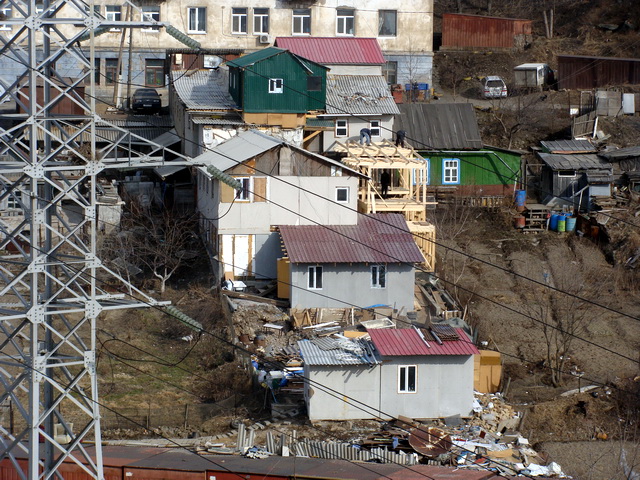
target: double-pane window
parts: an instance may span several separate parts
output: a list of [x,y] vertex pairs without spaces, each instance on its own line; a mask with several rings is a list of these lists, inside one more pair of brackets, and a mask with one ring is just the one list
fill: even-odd
[[378,288],[382,289],[386,288],[386,265],[372,265],[371,268],[371,288]]
[[443,159],[443,184],[457,184],[460,182],[459,173],[459,159]]
[[397,10],[380,10],[379,15],[378,36],[397,36]]
[[404,366],[398,366],[398,393],[413,393],[417,392],[417,366],[413,365],[408,365]]
[[254,8],[253,13],[253,34],[268,34],[269,30],[269,8]]
[[337,35],[348,35],[353,36],[355,33],[355,11],[352,9],[337,9]]
[[193,34],[206,33],[206,7],[189,7],[188,10],[188,33]]
[[335,121],[335,136],[338,137],[344,137],[348,136],[348,120],[344,119],[339,119]]
[[[151,21],[160,22],[160,6],[142,6],[142,21]],[[159,26],[147,26],[141,29],[141,31],[146,32],[159,32]]]
[[309,35],[311,32],[311,9],[293,9],[293,22],[292,33],[295,35]]
[[247,18],[248,17],[247,8],[232,8],[232,33],[237,34],[247,34]]
[[322,289],[323,279],[323,266],[309,266],[308,269],[308,289],[313,289],[318,290]]
[[[122,11],[121,13],[122,7],[119,5],[107,5],[105,12],[107,21],[114,22],[118,22],[122,20]],[[120,31],[120,28],[115,27],[110,29],[110,31]]]
[[269,93],[280,94],[278,93],[283,93],[283,79],[279,78],[272,78],[274,79],[269,79]]

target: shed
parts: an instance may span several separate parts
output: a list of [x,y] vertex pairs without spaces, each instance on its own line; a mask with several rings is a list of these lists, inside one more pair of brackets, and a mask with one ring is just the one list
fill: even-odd
[[444,13],[442,21],[442,50],[459,50],[471,48],[503,48],[507,49],[516,48],[522,49],[526,44],[530,43],[532,34],[532,20],[462,14]]
[[357,225],[279,225],[284,256],[289,262],[288,280],[283,282],[279,274],[279,282],[288,283],[291,305],[300,308],[364,306],[378,304],[390,305],[399,310],[412,311],[415,264],[425,262],[424,257],[414,240],[402,215],[398,214],[359,215]]
[[549,205],[565,205],[583,210],[590,210],[590,198],[594,196],[610,196],[613,177],[612,164],[605,159],[595,154],[555,154],[538,152],[537,155],[544,164],[541,172],[539,196],[542,202]]
[[588,56],[569,55],[558,55],[558,89],[592,89],[602,87],[640,84],[640,59],[634,58],[623,58]]
[[[445,326],[437,326],[433,330],[401,329],[369,329],[370,340],[349,340],[337,339],[303,340],[298,342],[304,362],[305,396],[310,420],[335,420],[397,417],[401,415],[412,418],[436,418],[454,415],[469,416],[473,400],[474,372],[473,356],[479,353],[464,330]],[[316,388],[321,384],[325,388]]]
[[317,63],[299,56],[285,49],[269,47],[228,62],[229,72],[229,93],[243,111],[245,120],[249,123],[270,124],[294,127],[304,125],[306,112],[326,109],[326,80],[327,68]]

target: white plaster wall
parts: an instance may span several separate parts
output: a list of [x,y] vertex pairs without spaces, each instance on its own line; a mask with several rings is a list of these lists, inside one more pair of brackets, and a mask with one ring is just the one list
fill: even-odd
[[371,367],[364,365],[335,367],[327,366],[311,366],[305,365],[305,378],[309,378],[311,382],[305,382],[305,400],[307,404],[309,420],[343,420],[376,418],[378,414],[380,385],[380,366]]
[[[382,393],[381,410],[393,416],[403,415],[413,418],[440,418],[454,415],[469,416],[472,407],[473,397],[474,367],[473,356],[439,356],[404,357],[386,357],[382,367]],[[418,365],[417,393],[398,393],[398,365]]]
[[323,115],[322,118],[327,120],[348,119],[348,137],[335,137],[335,129],[329,130],[323,132],[323,144],[326,152],[334,151],[336,141],[344,143],[348,140],[359,141],[360,133],[361,128],[369,128],[370,124],[370,120],[379,120],[381,128],[380,136],[376,136],[372,137],[372,141],[376,142],[386,139],[392,141],[394,137],[393,128],[393,115],[388,115],[371,117],[359,116],[335,116]]
[[403,264],[387,264],[387,286],[383,289],[371,287],[371,278],[370,265],[355,264],[323,264],[323,288],[319,290],[311,290],[306,288],[308,284],[308,264],[291,264],[291,284],[301,288],[290,287],[290,298],[292,307],[309,308],[316,308],[323,307],[327,308],[364,307],[379,304],[389,305],[399,310],[405,307],[405,311],[414,311],[414,293],[413,288],[415,277],[413,265]]
[[[230,203],[220,203],[216,216],[221,216],[229,210],[228,214],[219,220],[219,234],[268,234],[272,225],[306,225],[319,223],[325,225],[352,225],[357,223],[357,177],[303,177],[285,176],[283,177],[269,177],[267,186],[269,202],[235,202],[229,211]],[[350,187],[350,202],[343,204],[348,208],[343,208],[325,199],[335,200],[336,187]]]

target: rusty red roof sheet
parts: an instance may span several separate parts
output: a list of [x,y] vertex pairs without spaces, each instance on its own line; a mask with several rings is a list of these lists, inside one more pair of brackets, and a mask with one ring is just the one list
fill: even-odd
[[441,345],[433,340],[427,340],[428,346],[415,329],[408,328],[406,329],[371,329],[368,332],[377,350],[384,356],[406,356],[429,355],[470,355],[479,354],[478,349],[474,346],[469,337],[463,330],[459,328],[455,329],[461,340],[451,341],[443,341]]
[[294,263],[419,263],[424,261],[424,257],[415,242],[402,215],[398,214],[373,214],[359,217],[358,225],[332,225],[328,226],[314,225],[295,226],[289,225],[279,225],[280,234],[289,260]]
[[286,49],[297,55],[321,64],[368,65],[384,65],[385,59],[376,38],[365,38],[317,37],[277,37],[275,44],[280,48]]

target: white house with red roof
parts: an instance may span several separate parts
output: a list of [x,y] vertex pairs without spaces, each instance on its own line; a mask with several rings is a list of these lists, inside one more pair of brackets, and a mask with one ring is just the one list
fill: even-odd
[[386,304],[399,310],[412,311],[414,307],[415,264],[424,262],[424,256],[416,244],[404,218],[401,214],[359,214],[356,225],[278,225],[285,256],[289,269],[287,282],[282,282],[288,285],[291,307],[308,308],[327,307],[332,308]]
[[298,342],[304,363],[305,388],[304,395],[310,420],[335,420],[407,417],[417,419],[441,418],[457,415],[467,418],[472,412],[474,377],[474,356],[479,352],[463,329],[434,324],[430,329],[403,328],[399,329],[372,329],[368,331],[371,340],[350,340],[343,338],[302,340]]

